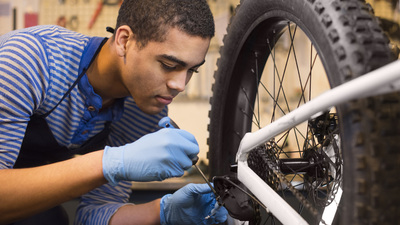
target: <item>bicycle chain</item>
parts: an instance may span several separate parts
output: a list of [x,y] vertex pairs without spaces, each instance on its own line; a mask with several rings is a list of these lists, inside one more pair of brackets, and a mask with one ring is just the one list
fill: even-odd
[[319,220],[324,224],[327,224],[322,219],[318,211],[299,191],[295,189],[291,182],[287,180],[282,172],[280,171],[278,163],[278,154],[270,144],[266,144],[266,147],[258,147],[251,151],[248,156],[248,164],[251,169],[270,186],[276,191],[278,190],[280,182],[279,183],[278,179],[287,186],[287,187],[300,202],[313,216]]

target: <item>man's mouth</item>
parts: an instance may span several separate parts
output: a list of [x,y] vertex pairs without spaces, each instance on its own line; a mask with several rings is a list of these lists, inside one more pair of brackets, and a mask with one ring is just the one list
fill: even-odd
[[157,101],[164,105],[168,105],[169,104],[173,101],[173,97],[169,96],[156,96]]

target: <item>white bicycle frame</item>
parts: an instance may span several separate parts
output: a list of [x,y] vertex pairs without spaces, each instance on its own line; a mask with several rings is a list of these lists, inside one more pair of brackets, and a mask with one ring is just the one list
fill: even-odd
[[[284,224],[308,224],[284,199],[283,199],[257,175],[251,170],[247,164],[247,157],[249,152],[256,147],[268,141],[274,137],[289,129],[318,115],[328,109],[332,107],[351,100],[392,92],[400,90],[400,62],[399,60],[364,75],[358,78],[334,88],[324,93],[261,129],[251,133],[247,133],[242,139],[237,153],[236,160],[238,164],[238,178],[267,208],[278,220]],[[337,207],[332,203],[330,206],[326,207],[322,217],[325,223],[331,224]],[[335,200],[340,201],[341,195],[341,190],[339,190]]]

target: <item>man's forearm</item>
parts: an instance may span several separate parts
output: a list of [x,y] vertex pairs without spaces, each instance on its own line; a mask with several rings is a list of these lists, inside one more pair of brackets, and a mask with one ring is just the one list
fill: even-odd
[[149,203],[134,205],[126,205],[121,207],[113,216],[110,221],[110,225],[149,225],[160,224],[160,199],[157,199]]
[[0,216],[0,224],[7,224],[17,219],[29,216],[45,210],[77,197],[107,182],[103,175],[102,168],[102,159],[103,151],[97,151],[65,161],[39,167],[23,169],[6,169],[0,170]]

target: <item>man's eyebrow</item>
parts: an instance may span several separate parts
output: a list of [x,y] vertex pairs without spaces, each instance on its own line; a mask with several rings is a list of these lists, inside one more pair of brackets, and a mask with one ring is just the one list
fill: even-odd
[[[170,55],[163,54],[162,56],[161,54],[161,57],[174,62],[182,66],[182,67],[186,67],[187,65],[187,63],[182,60],[179,59],[174,56]],[[193,68],[198,67],[199,67],[205,63],[205,60],[202,61],[202,62],[197,65],[193,66]]]

